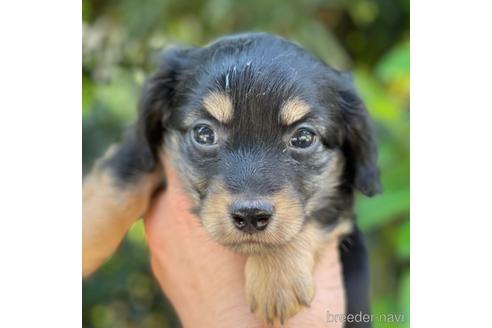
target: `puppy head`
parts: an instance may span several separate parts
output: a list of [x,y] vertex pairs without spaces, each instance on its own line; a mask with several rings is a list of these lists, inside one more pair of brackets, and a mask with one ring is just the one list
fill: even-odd
[[157,158],[163,149],[172,157],[204,227],[215,240],[238,251],[250,254],[287,243],[301,230],[305,222],[312,219],[335,225],[340,216],[350,214],[354,188],[371,197],[379,190],[376,148],[367,112],[356,94],[349,77],[330,68],[301,48],[283,39],[263,34],[249,34],[221,39],[203,48],[173,49],[165,51],[160,69],[148,82],[142,95],[138,128],[142,141]]

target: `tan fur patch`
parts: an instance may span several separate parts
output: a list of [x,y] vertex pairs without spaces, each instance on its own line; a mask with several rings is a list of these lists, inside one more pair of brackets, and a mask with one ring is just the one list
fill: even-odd
[[238,196],[232,196],[222,183],[218,182],[211,184],[208,191],[208,195],[205,200],[200,214],[204,228],[216,241],[238,252],[246,254],[256,254],[263,253],[269,249],[279,247],[287,243],[301,230],[304,217],[302,207],[298,200],[290,194],[288,189],[283,190],[269,198],[275,209],[271,222],[265,230],[252,235],[246,234],[240,231],[234,226],[229,213],[229,206]]
[[160,149],[159,156],[161,163],[166,163],[163,168],[165,169],[169,163],[178,173],[181,178],[180,181],[184,189],[192,202],[192,207],[198,207],[200,203],[200,196],[196,191],[197,187],[202,190],[206,190],[207,180],[208,177],[203,177],[196,172],[196,167],[186,159],[183,157],[179,147],[179,133],[175,131],[169,131],[165,136],[164,147]]
[[329,199],[329,196],[336,193],[336,189],[339,185],[341,180],[340,177],[342,173],[345,164],[344,159],[340,151],[334,151],[331,155],[332,157],[331,162],[329,165],[328,169],[319,176],[314,177],[312,183],[318,184],[321,180],[324,185],[323,189],[314,196],[307,202],[305,210],[308,216],[309,216],[322,205],[323,206],[327,206],[326,199]]
[[219,242],[221,242],[229,235],[236,232],[229,217],[229,213],[228,208],[232,200],[229,193],[221,182],[216,183],[212,183],[209,189],[207,197],[203,205],[201,212],[202,223],[206,230]]
[[271,223],[272,234],[273,233],[277,235],[273,237],[281,244],[282,244],[288,241],[301,230],[304,219],[304,213],[301,202],[286,188],[285,188],[272,196],[272,201],[276,209],[274,218]]
[[282,106],[280,110],[280,121],[286,125],[290,125],[298,121],[302,118],[308,113],[310,112],[310,108],[305,102],[300,99],[296,97],[285,102]]
[[206,110],[216,119],[220,122],[225,123],[229,122],[232,119],[233,111],[232,101],[231,101],[230,97],[225,94],[217,92],[213,92],[204,97],[203,104]]
[[315,288],[313,278],[313,269],[319,257],[320,252],[327,241],[326,235],[317,223],[312,222],[306,224],[303,230],[285,245],[262,255],[253,255],[248,257],[245,268],[246,286],[246,295],[252,311],[261,319],[270,325],[278,323],[282,324],[289,318],[296,314],[305,306],[309,306],[314,296]]
[[327,241],[332,241],[339,240],[343,237],[349,234],[353,231],[354,227],[354,225],[353,220],[349,217],[340,217],[337,222],[333,229],[329,230],[326,234]]
[[98,161],[93,169],[85,179],[83,185],[83,276],[87,276],[97,269],[116,249],[130,226],[139,216],[143,215],[149,204],[151,195],[160,179],[160,172],[151,174],[144,174],[133,184],[124,188],[118,186],[109,169],[102,168],[102,163],[114,154],[115,145],[108,150],[103,158]]

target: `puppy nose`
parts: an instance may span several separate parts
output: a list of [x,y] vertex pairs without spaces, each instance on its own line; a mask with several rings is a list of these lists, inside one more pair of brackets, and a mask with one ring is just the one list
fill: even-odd
[[232,220],[237,229],[249,233],[253,233],[264,230],[267,226],[273,213],[273,205],[264,201],[238,201],[233,203],[230,209]]

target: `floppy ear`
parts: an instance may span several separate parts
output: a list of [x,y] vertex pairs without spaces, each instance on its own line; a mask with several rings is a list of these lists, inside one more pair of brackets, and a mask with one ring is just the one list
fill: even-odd
[[365,195],[370,197],[380,192],[381,188],[377,160],[377,147],[374,133],[369,115],[364,104],[357,94],[351,78],[350,74],[345,72],[340,74],[341,80],[337,88],[337,95],[340,114],[344,128],[344,133],[343,148],[347,158],[347,167],[352,184],[357,189]]
[[174,106],[177,92],[177,86],[180,80],[181,72],[186,69],[188,62],[186,54],[190,49],[178,48],[172,48],[164,51],[159,59],[159,66],[157,70],[145,83],[142,89],[138,107],[138,117],[136,123],[126,131],[123,142],[113,157],[109,159],[107,163],[113,170],[117,178],[124,182],[130,182],[143,173],[148,173],[155,170],[159,161],[158,152],[161,146],[165,127]]
[[162,143],[163,134],[167,123],[171,115],[172,109],[175,106],[177,94],[177,87],[182,78],[183,71],[187,69],[189,65],[188,55],[191,49],[174,47],[164,51],[160,57],[159,63],[159,67],[156,73],[147,80],[143,87],[139,103],[138,117],[136,127],[136,133],[139,140],[146,153],[145,166],[146,170],[152,170],[155,166],[158,160],[157,155],[158,150]]

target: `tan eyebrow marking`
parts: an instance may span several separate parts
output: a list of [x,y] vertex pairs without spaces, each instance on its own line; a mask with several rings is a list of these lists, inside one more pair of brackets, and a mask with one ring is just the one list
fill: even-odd
[[206,110],[216,119],[220,122],[225,123],[229,122],[232,118],[233,110],[232,102],[229,96],[225,94],[217,92],[213,92],[204,97],[203,104]]
[[292,99],[287,100],[282,106],[280,110],[280,119],[283,124],[288,125],[294,123],[304,117],[308,113],[310,112],[310,108],[305,102],[300,99],[296,97]]

